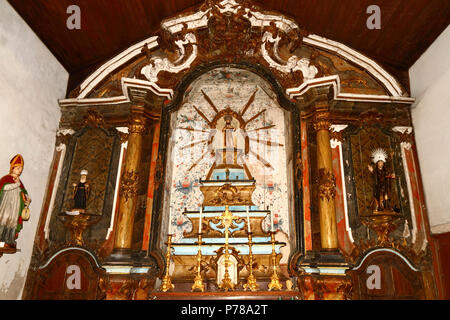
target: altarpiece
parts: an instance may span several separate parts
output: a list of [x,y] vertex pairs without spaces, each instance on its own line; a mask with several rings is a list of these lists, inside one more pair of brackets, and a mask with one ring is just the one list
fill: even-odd
[[[207,0],[197,9],[163,21],[158,32],[107,61],[59,102],[62,113],[48,189],[36,239],[24,297],[56,299],[168,299],[206,297],[332,299],[433,298],[435,294],[429,228],[426,216],[409,107],[414,101],[404,86],[374,61],[341,43],[312,34],[287,17],[261,8],[246,0]],[[79,184],[80,174],[88,181],[89,193],[82,213],[73,209],[73,188]],[[74,265],[82,269],[82,282],[76,289],[66,287]],[[388,188],[381,188],[381,180],[374,180],[373,169],[383,168],[382,179]],[[385,190],[374,208],[373,202],[378,190]],[[382,279],[373,285],[371,281],[378,274]]]

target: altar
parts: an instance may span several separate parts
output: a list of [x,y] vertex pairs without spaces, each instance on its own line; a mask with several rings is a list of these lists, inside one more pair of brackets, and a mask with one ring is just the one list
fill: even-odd
[[[249,188],[254,190],[255,181],[245,176],[244,169],[238,167],[234,162],[233,169],[213,169],[212,174],[215,180],[200,180],[200,189],[203,193],[205,201],[201,205],[200,211],[186,211],[182,213],[192,222],[192,231],[184,234],[183,238],[178,242],[172,244],[172,256],[174,267],[171,277],[173,283],[180,283],[181,287],[186,283],[192,282],[192,275],[197,272],[194,280],[201,281],[200,285],[192,285],[192,291],[196,290],[205,291],[205,283],[210,291],[235,289],[239,287],[244,290],[256,291],[259,287],[255,279],[266,280],[280,272],[279,263],[281,256],[280,248],[287,244],[275,241],[273,225],[273,214],[268,210],[261,210],[251,202],[252,192],[244,192]],[[270,219],[271,223],[270,230],[263,230],[264,219]],[[234,195],[228,198],[222,196],[225,190],[234,190]],[[281,288],[279,280],[275,279],[275,284],[268,285],[269,291],[274,286]],[[226,288],[222,288],[225,278],[229,278],[230,282]],[[164,281],[161,290],[166,292],[169,288],[164,286]],[[283,280],[288,279],[283,275]],[[214,196],[209,195],[214,192]]]

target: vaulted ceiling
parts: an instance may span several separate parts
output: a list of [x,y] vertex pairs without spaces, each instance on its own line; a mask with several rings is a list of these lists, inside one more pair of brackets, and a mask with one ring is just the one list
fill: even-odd
[[[255,4],[265,9],[278,12],[292,18],[300,25],[310,32],[340,42],[361,52],[382,65],[408,87],[407,70],[450,23],[450,0],[274,0],[253,0]],[[192,0],[28,0],[7,0],[11,4],[70,74],[68,90],[72,89],[90,73],[107,60],[133,44],[149,37],[157,31],[161,20],[168,18],[200,5],[204,1]],[[369,16],[366,12],[367,7],[374,4],[381,8],[381,30],[369,30],[365,24]],[[66,13],[67,7],[74,4],[81,8],[81,30],[69,30],[65,25],[70,14]]]

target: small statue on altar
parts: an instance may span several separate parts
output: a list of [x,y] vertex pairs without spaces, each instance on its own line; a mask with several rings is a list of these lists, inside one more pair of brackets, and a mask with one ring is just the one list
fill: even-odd
[[73,212],[85,213],[90,190],[90,186],[87,180],[88,171],[86,170],[82,170],[80,174],[81,175],[80,180],[78,184],[73,183],[73,197],[74,205],[72,211]]
[[31,201],[25,188],[19,177],[22,173],[24,165],[23,157],[19,154],[16,154],[10,162],[10,173],[0,179],[0,243],[2,243],[2,247],[11,248],[16,248],[16,240],[23,224],[23,220],[29,220],[29,211],[28,207]]
[[232,148],[236,147],[236,138],[235,133],[236,129],[232,124],[232,120],[233,120],[232,116],[228,115],[227,114],[224,118],[225,122],[225,125],[223,129],[222,129],[224,137],[223,136],[224,146],[226,148]]
[[368,165],[368,169],[373,176],[373,199],[371,207],[373,211],[377,211],[392,210],[392,206],[390,202],[391,180],[396,178],[394,173],[388,173],[385,166],[386,161],[388,156],[386,151],[382,148],[378,148],[372,151],[372,161],[375,165],[375,167],[371,164]]

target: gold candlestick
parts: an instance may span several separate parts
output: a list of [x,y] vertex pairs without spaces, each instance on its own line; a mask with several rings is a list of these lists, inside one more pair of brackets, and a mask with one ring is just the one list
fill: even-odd
[[202,233],[198,233],[198,245],[197,264],[197,272],[196,276],[194,280],[194,284],[192,286],[191,291],[199,290],[204,293],[205,287],[201,273],[201,267],[202,255],[201,251],[202,239]]
[[280,290],[282,289],[282,285],[279,280],[279,278],[276,271],[276,261],[275,242],[275,232],[271,232],[272,252],[272,256],[273,272],[272,274],[270,283],[268,285],[268,290],[271,291],[272,289],[276,290]]
[[227,226],[225,229],[225,263],[224,261],[225,267],[225,271],[224,276],[220,285],[219,284],[219,289],[222,289],[226,291],[235,289],[234,288],[234,284],[231,280],[228,269],[229,263],[229,258],[228,231],[229,233],[228,228]]
[[229,263],[229,228],[234,220],[239,220],[241,217],[234,216],[229,210],[228,204],[225,207],[225,211],[222,216],[214,217],[217,219],[221,220],[223,225],[225,229],[224,231],[225,235],[225,271],[224,276],[220,285],[219,284],[219,289],[222,289],[226,291],[230,290],[234,290],[235,285],[232,281],[229,275],[228,269]]
[[165,292],[169,290],[174,289],[174,286],[169,275],[169,270],[171,255],[171,248],[172,234],[168,234],[167,252],[166,257],[166,272],[164,277],[163,278],[162,283],[160,287],[160,291]]
[[248,232],[249,258],[249,271],[250,273],[247,279],[247,283],[243,285],[245,291],[247,290],[256,291],[259,289],[259,285],[256,283],[256,279],[254,275],[253,274],[253,267],[252,269],[253,264],[252,245],[253,245],[252,238],[252,232]]

